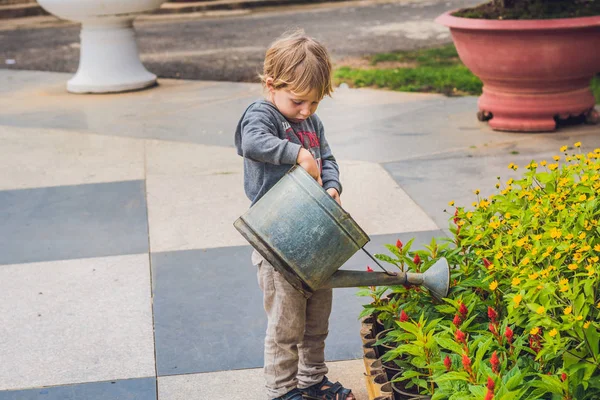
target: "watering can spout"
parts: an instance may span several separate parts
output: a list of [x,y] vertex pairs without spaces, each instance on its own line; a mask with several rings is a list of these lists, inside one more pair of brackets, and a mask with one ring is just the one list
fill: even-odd
[[390,286],[407,284],[408,285],[418,285],[423,286],[428,289],[433,297],[439,300],[447,296],[449,289],[450,273],[448,264],[445,258],[441,258],[426,271],[423,273],[415,273],[399,272],[396,274],[392,274],[380,272],[371,272],[338,270],[320,287],[325,288],[354,287],[367,286]]

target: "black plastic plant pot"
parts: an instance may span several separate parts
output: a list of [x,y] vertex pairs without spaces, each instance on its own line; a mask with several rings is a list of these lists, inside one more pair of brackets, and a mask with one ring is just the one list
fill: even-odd
[[406,389],[403,381],[394,382],[395,379],[401,377],[402,372],[398,372],[392,379],[390,383],[393,391],[394,391],[394,400],[430,400],[431,396],[418,394],[418,392],[412,391],[413,388],[409,389]]

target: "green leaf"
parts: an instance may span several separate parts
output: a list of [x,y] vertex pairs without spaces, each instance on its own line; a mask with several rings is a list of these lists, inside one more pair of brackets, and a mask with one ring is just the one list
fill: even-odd
[[485,397],[487,389],[485,387],[481,386],[469,385],[469,390],[471,393],[479,398],[481,398]]
[[559,395],[563,393],[562,387],[558,377],[554,376],[550,376],[543,374],[538,374],[541,380],[538,381],[536,380],[530,382],[530,385],[543,389],[550,393],[559,394]]
[[438,344],[442,347],[447,349],[457,354],[461,355],[463,351],[461,346],[457,343],[452,340],[446,338],[440,337],[436,337],[435,339]]

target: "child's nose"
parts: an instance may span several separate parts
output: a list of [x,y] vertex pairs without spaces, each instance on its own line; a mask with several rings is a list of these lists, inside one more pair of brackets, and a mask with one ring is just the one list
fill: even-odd
[[308,107],[303,107],[300,111],[300,112],[302,116],[307,117],[310,115],[310,107],[306,106]]

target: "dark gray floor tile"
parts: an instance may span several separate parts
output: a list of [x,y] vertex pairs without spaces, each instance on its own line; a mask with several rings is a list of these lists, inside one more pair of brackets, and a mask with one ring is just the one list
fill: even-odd
[[12,391],[0,391],[0,400],[111,400],[157,400],[156,385],[156,377],[146,378],[87,383],[31,389]]
[[[251,247],[247,246],[159,253],[152,254],[154,309],[157,366],[158,376],[260,367],[263,363],[263,345],[266,326],[266,319],[262,305],[262,296],[256,278],[256,268],[250,264]],[[334,302],[330,325],[330,333],[326,345],[326,356],[328,360],[342,360],[362,357],[358,317],[367,299],[356,297],[356,288],[334,289]],[[431,237],[439,237],[444,234],[440,231],[424,232],[374,236],[366,247],[371,253],[386,252],[383,243],[395,243],[398,238],[405,242],[415,236],[417,244],[429,243]],[[373,263],[363,252],[355,254],[345,265],[343,269],[364,270]]]
[[126,181],[118,182],[0,191],[0,264],[8,264],[142,253],[148,252],[148,231],[144,181]]

